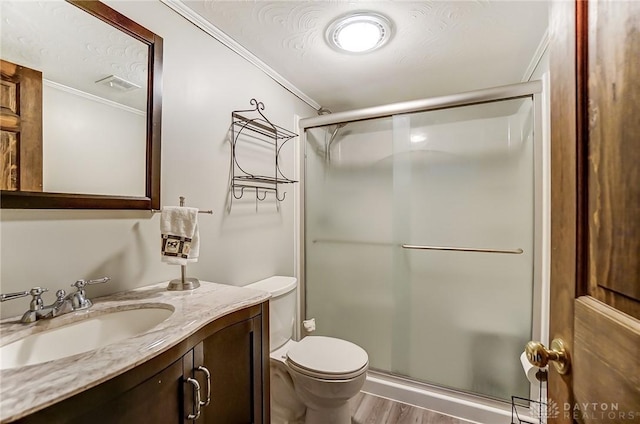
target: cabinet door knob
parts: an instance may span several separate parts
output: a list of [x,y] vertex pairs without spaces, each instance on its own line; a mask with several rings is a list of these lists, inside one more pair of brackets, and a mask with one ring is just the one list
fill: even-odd
[[211,400],[211,374],[209,370],[205,367],[203,366],[199,366],[196,370],[204,373],[206,377],[207,389],[206,401],[201,401],[200,404],[205,407],[209,405]]
[[187,378],[186,382],[192,384],[194,387],[194,395],[195,399],[194,400],[195,414],[189,414],[187,417],[188,420],[196,420],[200,417],[201,411],[201,405],[202,405],[200,393],[200,385],[196,379],[191,378]]

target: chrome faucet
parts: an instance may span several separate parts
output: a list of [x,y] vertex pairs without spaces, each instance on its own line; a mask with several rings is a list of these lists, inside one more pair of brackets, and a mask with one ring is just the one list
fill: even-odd
[[86,296],[84,289],[86,285],[105,283],[111,279],[108,276],[103,278],[94,280],[79,280],[70,286],[75,287],[78,291],[68,294],[62,289],[56,292],[56,300],[50,305],[45,306],[41,297],[48,289],[40,287],[35,287],[27,291],[5,294],[0,294],[0,301],[2,302],[32,295],[29,310],[24,313],[20,321],[23,323],[32,323],[38,320],[51,318],[65,314],[73,311],[87,309],[92,306],[92,302]]
[[91,307],[93,303],[86,296],[84,288],[86,285],[90,285],[104,283],[108,282],[111,279],[108,277],[103,277],[103,278],[92,280],[79,280],[72,284],[71,286],[77,289],[75,292],[69,294],[65,297],[65,301],[69,301],[73,310],[78,310],[87,309]]
[[31,295],[32,297],[29,310],[24,313],[20,321],[23,323],[31,323],[41,319],[54,317],[71,311],[72,309],[66,305],[65,298],[66,294],[64,290],[58,290],[56,293],[56,301],[50,305],[45,306],[41,296],[43,293],[48,291],[48,289],[40,287],[35,287],[27,291],[0,295],[0,301],[10,300]]

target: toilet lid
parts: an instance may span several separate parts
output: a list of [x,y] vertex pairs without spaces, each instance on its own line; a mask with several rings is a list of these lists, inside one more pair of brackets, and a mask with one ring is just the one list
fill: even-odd
[[340,375],[351,374],[359,370],[368,365],[368,357],[367,352],[356,344],[340,339],[322,336],[307,336],[290,349],[287,353],[288,360],[299,367],[318,373],[328,375]]

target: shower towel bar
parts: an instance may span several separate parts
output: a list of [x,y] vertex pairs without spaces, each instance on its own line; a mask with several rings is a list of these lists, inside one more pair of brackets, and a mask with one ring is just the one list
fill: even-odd
[[454,251],[472,252],[489,253],[519,254],[523,254],[523,249],[519,248],[515,249],[502,249],[480,248],[453,247],[441,246],[431,246],[419,245],[403,244],[402,248],[406,249],[427,250]]
[[[401,247],[405,249],[426,250],[455,251],[489,253],[520,254],[524,252],[522,248],[512,249],[502,249],[480,248],[455,247],[441,246],[414,245],[410,244],[402,244]],[[353,244],[362,244],[384,246],[392,246],[395,244],[388,242],[366,241],[331,239],[314,239],[313,243],[321,242],[328,243]]]

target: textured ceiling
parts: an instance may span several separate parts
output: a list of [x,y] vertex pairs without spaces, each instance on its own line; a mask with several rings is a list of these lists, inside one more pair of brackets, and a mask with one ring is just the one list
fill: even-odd
[[[0,27],[0,49],[2,59],[41,71],[44,79],[129,106],[142,111],[146,110],[146,92],[148,47],[143,43],[114,28],[74,6],[61,0],[51,1],[13,1],[1,0],[0,5],[2,19]],[[118,91],[94,82],[111,75],[115,75],[135,83],[143,88],[127,92]]]
[[[182,3],[224,32],[255,55],[315,101],[335,112],[344,110],[436,96],[513,83],[521,81],[547,29],[547,1],[256,1],[182,0]],[[325,31],[333,19],[349,12],[369,10],[384,14],[394,22],[394,35],[390,42],[378,51],[364,55],[350,55],[334,51],[325,43]]]

